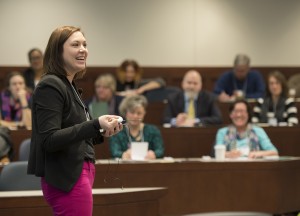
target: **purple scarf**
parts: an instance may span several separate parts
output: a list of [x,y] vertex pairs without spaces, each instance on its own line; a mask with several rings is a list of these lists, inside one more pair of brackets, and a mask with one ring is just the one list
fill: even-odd
[[[6,121],[21,121],[22,119],[22,108],[19,100],[11,100],[12,97],[10,92],[7,90],[5,90],[1,92],[1,111],[2,119]],[[28,102],[29,101],[31,96],[27,92],[26,96]],[[12,114],[14,111],[16,115],[12,116]],[[12,103],[10,102],[13,101]]]

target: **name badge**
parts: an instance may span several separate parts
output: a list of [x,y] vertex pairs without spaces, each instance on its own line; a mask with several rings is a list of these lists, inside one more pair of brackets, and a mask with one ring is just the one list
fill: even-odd
[[268,120],[268,124],[271,126],[277,126],[278,123],[276,118],[269,118]]

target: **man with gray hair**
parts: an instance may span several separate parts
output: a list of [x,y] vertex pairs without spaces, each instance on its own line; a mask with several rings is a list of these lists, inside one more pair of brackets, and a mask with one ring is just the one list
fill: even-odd
[[250,69],[250,58],[246,55],[242,54],[238,54],[234,61],[234,66],[233,70],[228,71],[221,75],[221,76],[217,81],[215,85],[214,93],[218,95],[219,101],[224,102],[233,101],[239,98],[259,98],[264,96],[265,92],[265,83],[263,78],[259,71]]

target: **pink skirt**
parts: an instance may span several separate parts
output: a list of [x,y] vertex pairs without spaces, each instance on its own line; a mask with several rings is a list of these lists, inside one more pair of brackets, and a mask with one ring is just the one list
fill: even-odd
[[55,216],[92,216],[93,208],[93,204],[92,187],[94,182],[95,174],[95,167],[93,163],[88,162],[84,162],[82,172],[78,180],[70,192],[65,192],[55,188],[50,185],[46,182],[44,178],[41,178],[42,189],[44,197],[48,203],[51,207]]

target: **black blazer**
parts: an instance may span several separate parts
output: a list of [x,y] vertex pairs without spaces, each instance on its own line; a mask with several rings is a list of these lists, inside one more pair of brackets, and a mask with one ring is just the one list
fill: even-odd
[[[205,125],[221,124],[222,120],[221,113],[215,102],[215,98],[214,98],[213,94],[210,93],[205,91],[201,91],[198,96],[197,100],[196,117],[199,118],[202,124]],[[170,95],[168,98],[168,103],[165,109],[164,114],[164,123],[170,123],[170,122],[172,118],[176,118],[179,113],[184,113],[185,111],[185,104],[184,93],[185,92],[181,91]]]
[[103,138],[99,131],[100,127],[98,119],[87,121],[84,110],[79,100],[76,96],[69,81],[66,77],[59,77],[55,75],[45,75],[35,88],[32,99],[32,133],[30,154],[28,164],[28,174],[33,174],[41,177],[45,177],[46,182],[55,187],[64,191],[70,191],[78,179],[81,173],[84,160],[84,154],[88,145],[85,140],[92,139],[93,144],[102,142]]

